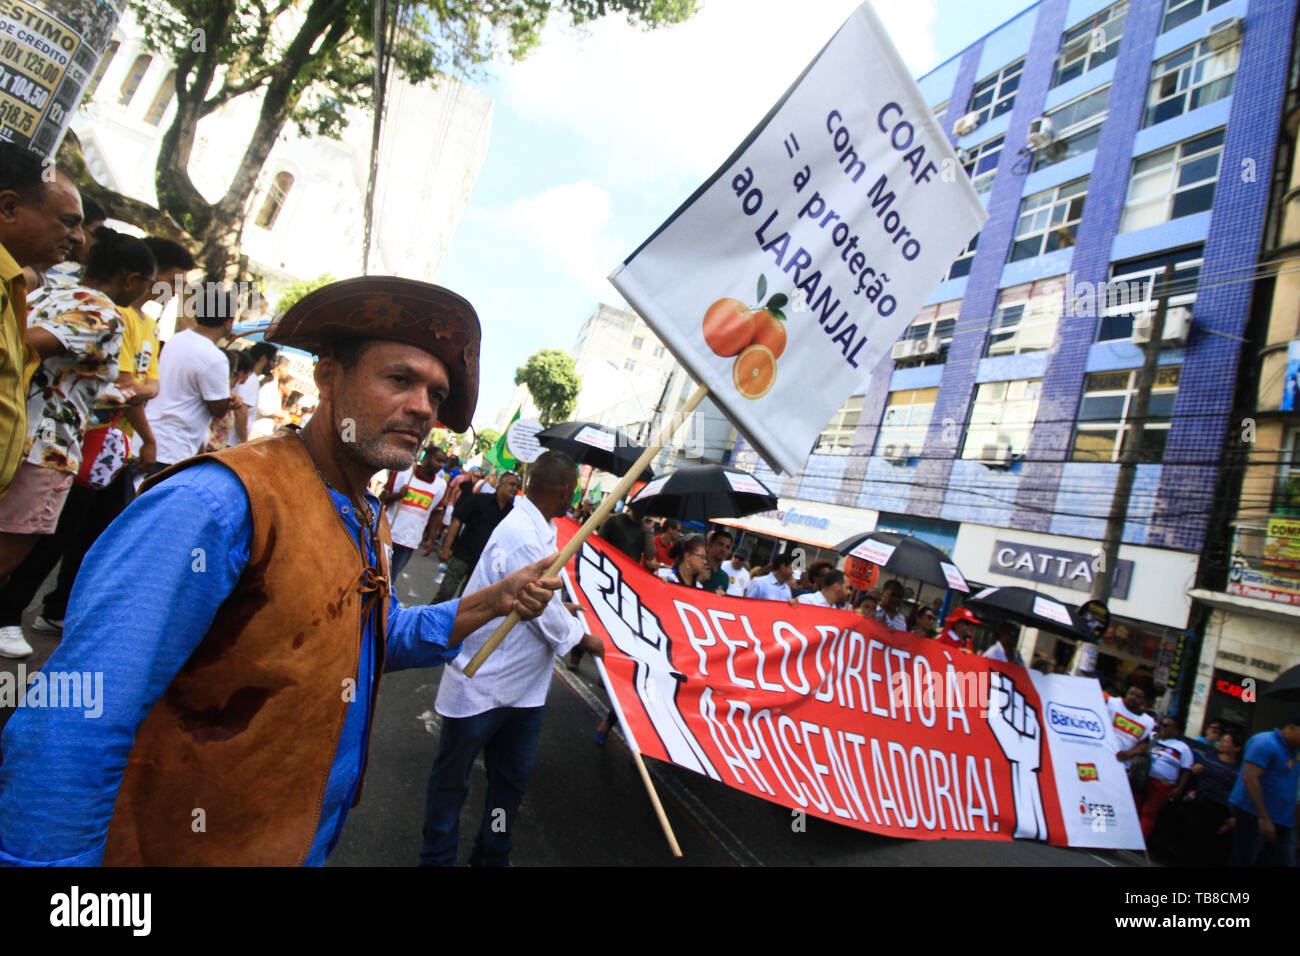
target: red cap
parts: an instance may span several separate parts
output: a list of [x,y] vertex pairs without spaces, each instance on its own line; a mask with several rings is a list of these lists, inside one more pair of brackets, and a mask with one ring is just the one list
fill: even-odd
[[975,624],[983,623],[968,609],[962,606],[948,617],[945,622],[947,624],[952,624],[958,621],[968,621]]

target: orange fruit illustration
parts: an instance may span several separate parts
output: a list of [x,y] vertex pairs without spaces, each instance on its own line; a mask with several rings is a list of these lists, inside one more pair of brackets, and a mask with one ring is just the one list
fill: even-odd
[[743,396],[750,399],[758,399],[764,397],[770,390],[774,383],[777,367],[776,358],[771,349],[764,345],[754,344],[745,349],[736,360],[733,367],[733,382],[738,392]]
[[710,349],[719,356],[728,357],[738,354],[754,341],[755,325],[753,314],[742,301],[734,298],[723,298],[712,304],[706,312],[703,322],[703,336]]
[[779,358],[786,347],[786,334],[784,323],[778,319],[767,309],[763,309],[754,313],[755,334],[752,343],[766,346],[772,351],[774,358]]

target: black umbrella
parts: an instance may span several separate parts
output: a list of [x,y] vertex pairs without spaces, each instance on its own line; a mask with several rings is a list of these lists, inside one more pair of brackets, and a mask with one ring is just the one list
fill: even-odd
[[1264,691],[1262,696],[1272,697],[1284,702],[1295,702],[1300,701],[1300,665],[1292,667],[1280,674],[1278,678],[1272,682],[1268,690]]
[[718,465],[695,465],[683,467],[652,481],[639,492],[629,506],[638,518],[649,516],[669,517],[684,521],[701,521],[738,517],[778,508],[778,497],[752,475],[746,472]]
[[[591,422],[571,421],[551,426],[537,433],[536,438],[543,447],[565,453],[577,462],[621,477],[635,464],[645,450],[643,446],[637,445],[620,429]],[[637,480],[650,482],[654,472],[647,466]]]
[[998,621],[1010,621],[1070,638],[1095,643],[1096,639],[1084,623],[1075,609],[1055,599],[1028,588],[1010,586],[986,588],[964,602],[964,606],[982,618]]
[[834,549],[841,554],[857,557],[881,566],[883,570],[900,577],[916,579],[946,588],[952,588],[969,593],[969,587],[961,572],[941,550],[913,536],[883,531],[874,531],[854,535],[841,541]]

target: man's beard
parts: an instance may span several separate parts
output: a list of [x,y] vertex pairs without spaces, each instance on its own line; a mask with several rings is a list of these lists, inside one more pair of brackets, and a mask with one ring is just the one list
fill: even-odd
[[[374,470],[404,471],[413,466],[419,451],[419,446],[409,451],[393,447],[384,440],[386,432],[382,430],[371,438],[348,441],[343,439],[344,429],[337,423],[351,420],[355,425],[355,432],[370,431],[365,426],[369,424],[359,416],[351,416],[340,413],[335,426],[335,433],[345,454]],[[411,429],[422,433],[421,443],[428,430],[417,424],[397,422],[384,427],[388,429]]]

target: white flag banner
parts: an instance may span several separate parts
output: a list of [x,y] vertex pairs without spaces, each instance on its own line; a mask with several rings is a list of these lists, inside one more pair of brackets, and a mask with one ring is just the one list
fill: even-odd
[[869,4],[862,4],[730,159],[609,278],[762,456],[775,470],[797,473],[821,430],[913,319],[962,247],[978,232],[988,216],[932,112]]

